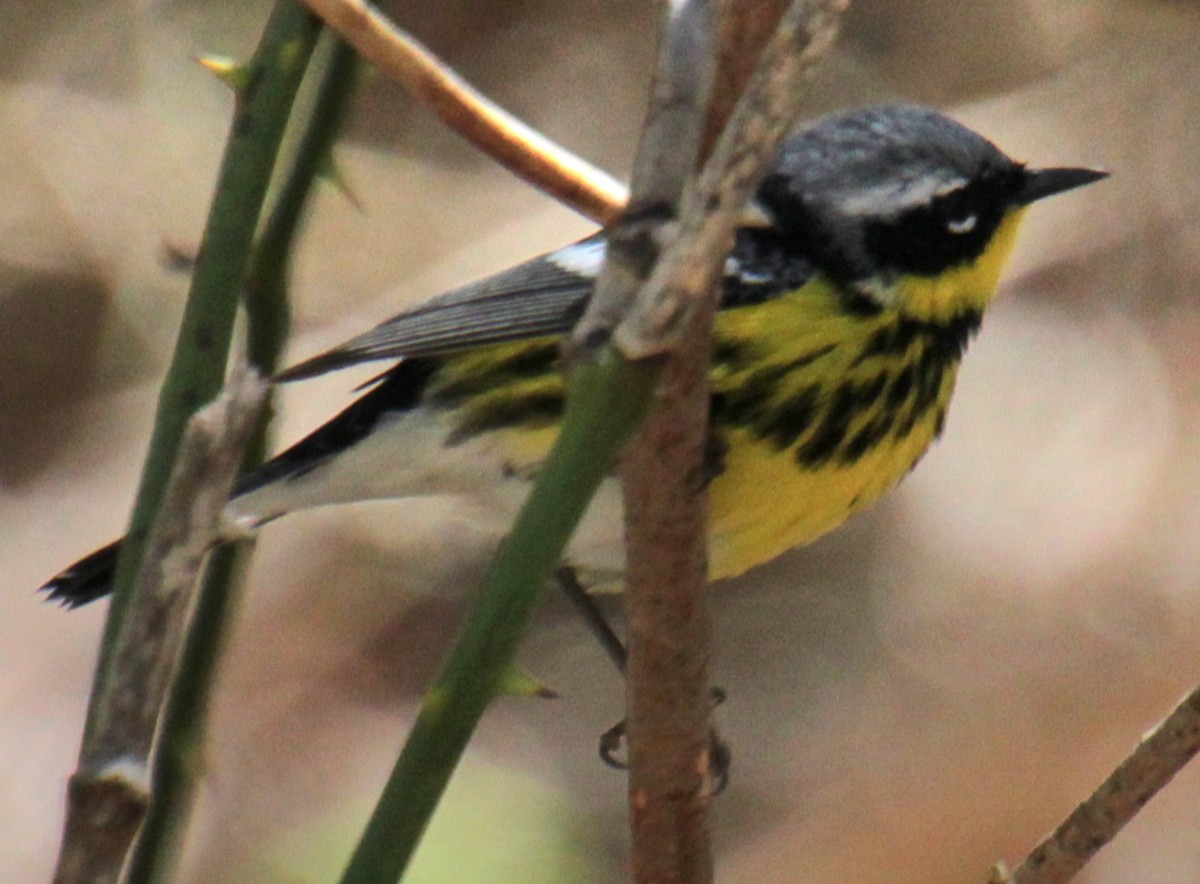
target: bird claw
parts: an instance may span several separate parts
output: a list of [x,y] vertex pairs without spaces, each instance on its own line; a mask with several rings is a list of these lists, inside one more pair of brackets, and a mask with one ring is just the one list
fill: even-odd
[[[708,797],[714,797],[721,794],[728,785],[732,759],[732,753],[729,746],[720,737],[715,727],[709,730],[709,743],[706,793]],[[621,757],[623,753],[627,727],[626,719],[623,719],[601,734],[598,745],[598,753],[604,765],[617,770],[627,770],[629,766],[627,760]],[[726,700],[727,694],[722,688],[713,687],[712,694],[714,708],[720,705]]]

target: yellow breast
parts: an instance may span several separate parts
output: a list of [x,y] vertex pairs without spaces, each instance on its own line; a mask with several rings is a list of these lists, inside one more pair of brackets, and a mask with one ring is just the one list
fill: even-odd
[[[973,262],[932,277],[902,277],[890,286],[891,304],[875,317],[852,316],[841,309],[837,292],[819,277],[799,292],[753,310],[722,312],[717,322],[717,353],[741,353],[745,367],[718,359],[713,367],[714,427],[726,443],[725,469],[710,485],[710,572],[714,579],[737,575],[794,547],[810,543],[880,497],[913,468],[940,432],[955,385],[959,355],[994,293],[1002,269],[1011,252],[1023,212],[1018,210],[1006,216],[986,250]],[[854,413],[830,429],[828,415],[838,409],[831,402],[849,386]],[[795,368],[767,385],[755,381],[788,362]],[[751,389],[759,405],[738,401],[738,391]],[[804,413],[796,404],[811,404],[816,390],[821,406]],[[732,406],[733,414],[722,416],[721,409]],[[808,362],[803,354],[819,354]]]
[[[1019,223],[1019,211],[1005,218],[987,250],[975,261],[933,277],[904,277],[888,282],[877,309],[856,308],[842,291],[818,274],[799,290],[760,302],[722,310],[716,319],[711,372],[712,431],[724,448],[719,469],[710,485],[710,575],[715,579],[736,575],[830,531],[888,491],[917,463],[941,430],[954,386],[960,355],[992,295]],[[552,365],[557,349],[553,338],[489,348],[449,360],[432,385],[430,399],[453,410],[451,443],[483,435],[504,465],[504,476],[525,480],[533,477],[557,433],[564,383]],[[606,550],[602,561],[620,561],[620,550]],[[619,533],[607,532],[603,543],[619,546]]]
[[948,323],[916,322],[890,310],[867,316],[849,314],[840,307],[833,287],[817,279],[798,294],[783,297],[767,311],[747,312],[750,328],[736,310],[720,316],[717,329],[718,358],[713,367],[713,430],[724,444],[723,468],[710,485],[710,572],[714,579],[737,575],[792,548],[812,542],[888,491],[915,465],[939,433],[953,391],[960,351],[979,318],[971,311]]
[[835,460],[813,470],[802,469],[795,460],[794,449],[780,451],[744,430],[731,431],[724,471],[710,484],[710,574],[713,579],[735,576],[794,547],[805,545],[843,523],[849,516],[873,503],[908,473],[933,442],[943,409],[953,390],[954,372],[948,371],[938,397],[941,404],[919,420],[906,438],[886,440],[849,465]]

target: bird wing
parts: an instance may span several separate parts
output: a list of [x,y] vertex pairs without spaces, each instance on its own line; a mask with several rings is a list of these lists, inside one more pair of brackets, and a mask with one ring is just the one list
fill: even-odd
[[[358,363],[377,360],[433,356],[494,344],[567,333],[583,313],[604,259],[607,240],[599,233],[472,284],[452,290],[391,319],[337,347],[309,359],[279,374],[277,380],[288,381],[315,376]],[[722,309],[758,303],[803,286],[814,270],[812,262],[771,228],[740,228],[733,253],[724,266]]]
[[279,374],[278,380],[287,381],[310,377],[364,361],[429,356],[569,331],[583,311],[604,258],[605,240],[598,234],[472,284],[448,292],[391,319],[333,349],[309,359]]

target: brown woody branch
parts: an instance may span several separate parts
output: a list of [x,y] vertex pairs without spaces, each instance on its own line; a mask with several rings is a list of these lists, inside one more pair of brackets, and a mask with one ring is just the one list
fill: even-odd
[[991,879],[1006,884],[1065,884],[1143,808],[1200,750],[1200,686],[1181,701],[1171,713],[1145,737],[1137,747],[1113,772],[1090,797],[1083,802],[1010,873],[998,866]]
[[[665,196],[664,171],[678,173],[680,161],[690,165],[710,124],[694,119],[690,140],[657,134],[653,102],[635,167],[628,221],[610,229],[609,263],[619,259],[626,236],[641,249],[617,276],[637,284],[607,288],[602,281],[573,337],[580,349],[611,338],[614,350],[633,362],[666,357],[655,409],[623,460],[627,536],[626,601],[629,623],[628,720],[634,880],[641,882],[706,882],[712,875],[707,826],[713,741],[709,724],[711,693],[708,685],[709,623],[704,604],[706,522],[703,493],[707,408],[707,359],[720,273],[737,221],[796,114],[803,84],[832,44],[844,0],[793,3],[763,54],[759,69],[696,184],[688,189],[678,216]],[[670,150],[667,160],[642,159],[643,147]],[[668,243],[658,260],[645,260],[646,248]],[[744,21],[725,33],[752,31]],[[639,169],[649,169],[649,180],[643,181]]]

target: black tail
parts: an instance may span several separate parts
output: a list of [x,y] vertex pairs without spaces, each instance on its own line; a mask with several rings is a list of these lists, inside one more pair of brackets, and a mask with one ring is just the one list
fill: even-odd
[[41,589],[48,593],[48,598],[72,609],[85,605],[111,593],[117,556],[121,541],[117,540],[94,552],[71,566],[47,582]]
[[[253,472],[238,481],[232,494],[235,498],[273,482],[301,476],[368,436],[379,421],[389,415],[408,410],[418,404],[427,383],[439,365],[433,359],[412,359],[401,362],[365,385],[369,390],[333,419]],[[82,559],[53,578],[42,587],[50,599],[72,609],[87,604],[110,594],[120,541],[118,540]]]

